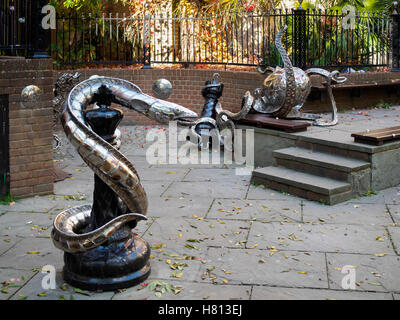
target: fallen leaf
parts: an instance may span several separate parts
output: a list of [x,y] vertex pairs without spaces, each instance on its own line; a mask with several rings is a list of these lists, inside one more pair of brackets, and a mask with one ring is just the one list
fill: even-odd
[[378,286],[382,286],[382,284],[374,282],[369,282],[367,283],[373,285]]
[[86,292],[78,288],[74,288],[74,292],[82,295],[89,296],[91,295]]
[[183,272],[178,272],[180,273],[172,273],[171,276],[177,278],[181,278],[183,276]]
[[375,253],[374,256],[379,257],[383,257],[387,255],[386,253]]

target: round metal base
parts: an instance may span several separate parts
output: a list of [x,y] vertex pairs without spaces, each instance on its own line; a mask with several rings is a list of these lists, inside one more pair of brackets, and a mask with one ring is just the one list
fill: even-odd
[[64,266],[63,273],[63,277],[66,282],[75,287],[79,288],[83,290],[96,291],[112,291],[129,287],[134,286],[142,282],[147,279],[150,274],[151,269],[149,261],[142,269],[136,272],[119,277],[103,278],[96,278],[77,274],[70,271]]
[[147,242],[137,235],[130,233],[127,237],[115,240],[86,252],[73,254],[65,252],[64,259],[63,277],[65,281],[73,286],[84,290],[97,291],[110,291],[129,287],[137,284],[145,280],[149,275],[151,270],[149,261],[150,255],[150,248]]

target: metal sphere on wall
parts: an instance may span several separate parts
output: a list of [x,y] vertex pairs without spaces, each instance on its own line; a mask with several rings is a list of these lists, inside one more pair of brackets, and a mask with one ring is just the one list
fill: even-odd
[[162,78],[157,80],[153,83],[152,90],[155,96],[160,99],[168,99],[170,95],[171,95],[173,90],[171,82],[169,80],[165,79]]
[[21,95],[21,102],[24,107],[31,107],[36,106],[42,94],[42,90],[38,87],[34,85],[29,85],[22,90]]

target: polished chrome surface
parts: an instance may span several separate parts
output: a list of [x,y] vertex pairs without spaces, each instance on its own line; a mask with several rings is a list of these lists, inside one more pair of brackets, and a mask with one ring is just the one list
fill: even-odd
[[31,108],[37,105],[38,102],[42,94],[42,90],[38,87],[35,85],[29,85],[24,88],[21,93],[21,102],[23,107],[27,108]]
[[184,118],[193,118],[198,117],[196,113],[179,105],[152,97],[145,94],[134,84],[125,80],[107,77],[96,77],[81,82],[72,89],[68,96],[61,115],[61,121],[66,135],[84,161],[121,199],[132,213],[125,214],[115,218],[100,228],[88,233],[78,234],[79,226],[88,222],[87,207],[82,206],[62,212],[54,219],[52,236],[55,246],[67,252],[80,252],[92,249],[107,241],[109,237],[123,225],[132,220],[144,220],[148,205],[146,194],[142,186],[138,175],[135,169],[128,159],[113,146],[96,134],[85,122],[83,113],[88,106],[97,90],[103,85],[107,86],[124,106],[141,113],[154,120],[163,123]]
[[[277,66],[276,68],[268,67],[263,71],[259,67],[258,71],[262,73],[273,72],[266,77],[261,88],[257,88],[254,92],[255,100],[253,107],[257,112],[264,113],[274,117],[287,118],[285,117],[300,118],[306,120],[314,120],[313,124],[319,126],[329,126],[337,124],[337,113],[336,104],[332,93],[331,82],[333,81],[340,83],[345,82],[347,78],[338,76],[338,71],[329,72],[319,68],[311,68],[305,71],[297,67],[293,67],[282,45],[282,36],[287,27],[285,26],[277,35],[275,41],[276,46],[284,62],[284,68]],[[308,75],[312,73],[319,74],[327,79],[326,85],[327,91],[332,107],[332,120],[328,121],[317,119],[313,116],[302,114],[300,110],[305,102],[311,90],[311,81]]]
[[155,81],[152,86],[152,91],[157,98],[164,99],[168,99],[172,93],[173,90],[171,82],[168,80],[163,78]]

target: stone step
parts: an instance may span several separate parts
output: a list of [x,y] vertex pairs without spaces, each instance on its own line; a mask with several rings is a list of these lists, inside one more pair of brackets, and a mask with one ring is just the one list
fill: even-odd
[[347,158],[357,159],[366,162],[370,162],[371,153],[367,150],[362,149],[362,148],[355,150],[348,148],[348,145],[332,144],[328,141],[317,139],[304,140],[302,139],[295,142],[296,147],[323,153],[340,156]]
[[297,147],[290,147],[273,151],[273,155],[277,165],[291,169],[317,175],[345,181],[351,173],[370,168],[370,163],[368,162],[352,158],[347,158],[342,156],[325,153]]
[[286,192],[290,194],[299,196],[307,199],[324,202],[328,204],[333,204],[348,200],[353,196],[352,188],[350,183],[345,182],[297,171],[290,169],[279,167],[270,166],[267,167],[255,169],[252,174],[252,183],[261,184],[273,189]]

